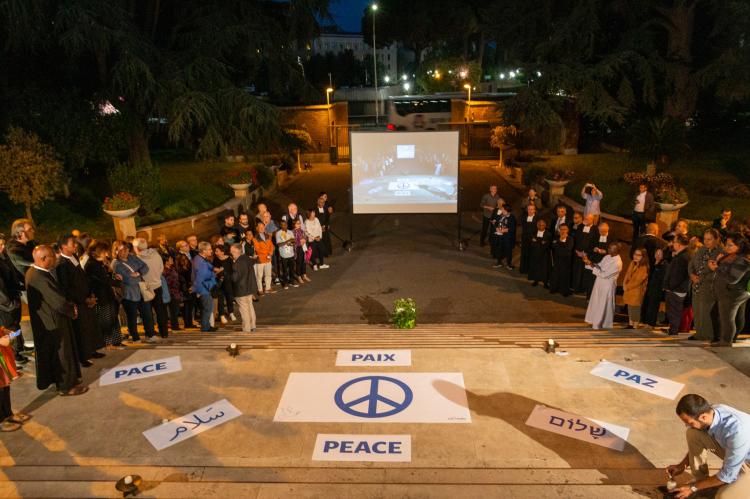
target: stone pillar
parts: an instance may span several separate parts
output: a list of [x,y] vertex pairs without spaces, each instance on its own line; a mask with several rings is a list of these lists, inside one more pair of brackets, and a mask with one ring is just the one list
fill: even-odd
[[129,236],[136,237],[136,232],[135,216],[129,216],[124,218],[116,217],[112,217],[115,230],[115,235],[118,240],[125,240]]
[[671,229],[673,223],[677,221],[679,217],[680,209],[676,210],[670,211],[658,211],[656,217],[656,222],[659,226],[659,233],[663,234]]

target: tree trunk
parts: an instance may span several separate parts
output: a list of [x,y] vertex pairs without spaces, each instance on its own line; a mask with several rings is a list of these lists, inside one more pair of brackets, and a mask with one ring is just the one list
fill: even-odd
[[503,153],[502,144],[500,148],[499,146],[499,162],[498,167],[501,168],[503,167],[503,162],[504,164],[503,157]]
[[31,205],[29,202],[25,202],[25,208],[26,218],[30,220],[33,224],[32,210]]
[[656,9],[665,20],[662,24],[667,34],[666,97],[664,108],[664,115],[684,121],[694,113],[697,99],[697,88],[692,75],[692,46],[694,34],[695,8],[695,2],[684,2],[670,8],[660,8]]
[[480,34],[479,49],[478,59],[480,68],[483,73],[483,62],[485,53],[486,37],[485,32],[481,30]]
[[137,126],[132,128],[128,138],[129,142],[129,160],[131,165],[142,164],[151,165],[150,151],[148,145],[148,139],[145,128],[142,126]]

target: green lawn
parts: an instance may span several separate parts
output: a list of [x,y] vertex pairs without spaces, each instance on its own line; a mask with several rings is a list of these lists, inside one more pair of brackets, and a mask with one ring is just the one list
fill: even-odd
[[[719,216],[722,207],[728,206],[732,208],[737,218],[745,219],[750,216],[750,195],[744,195],[740,192],[729,193],[724,191],[726,187],[736,186],[750,182],[750,154],[735,154],[707,153],[702,155],[697,154],[678,160],[664,168],[657,169],[672,174],[687,191],[690,202],[681,212],[682,217],[697,220],[710,220]],[[632,210],[632,196],[636,193],[636,188],[625,183],[622,178],[625,172],[645,170],[645,163],[641,160],[636,160],[626,154],[603,153],[601,154],[583,154],[572,156],[553,156],[540,159],[531,164],[530,168],[574,170],[575,176],[566,187],[566,195],[576,200],[580,200],[580,193],[584,183],[591,181],[603,191],[602,210],[616,215],[629,216]]]
[[[161,163],[162,185],[159,212],[143,217],[137,217],[136,222],[139,226],[148,225],[187,216],[211,209],[232,197],[233,193],[223,179],[226,173],[249,167],[244,163],[202,162],[171,160]],[[37,226],[37,240],[42,241],[54,241],[59,236],[75,228],[101,238],[114,238],[114,230],[111,218],[101,211],[102,200],[108,193],[108,187],[102,176],[91,175],[73,183],[70,198],[49,201],[32,212]],[[13,219],[24,216],[23,208],[10,203],[5,196],[0,195],[0,232],[8,232]]]

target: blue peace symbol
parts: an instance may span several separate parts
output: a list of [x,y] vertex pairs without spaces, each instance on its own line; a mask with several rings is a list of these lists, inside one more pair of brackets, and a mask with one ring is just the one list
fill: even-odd
[[[413,399],[413,392],[406,384],[399,380],[394,378],[383,376],[362,376],[348,381],[338,388],[335,394],[334,400],[337,406],[343,411],[351,415],[368,418],[381,418],[396,414],[407,408],[411,403]],[[403,392],[404,396],[403,401],[399,402],[390,399],[379,394],[378,389],[381,382],[397,386]],[[369,389],[368,394],[354,400],[344,402],[344,395],[347,389],[353,385],[362,383],[369,383]],[[383,412],[377,412],[378,402],[380,402],[393,408]],[[360,411],[353,408],[361,403],[368,402],[366,412]]]

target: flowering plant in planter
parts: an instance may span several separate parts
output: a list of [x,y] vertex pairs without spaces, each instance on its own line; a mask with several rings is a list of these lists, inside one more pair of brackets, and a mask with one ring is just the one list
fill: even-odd
[[662,172],[650,175],[644,172],[629,172],[624,174],[623,178],[625,182],[631,185],[638,185],[642,183],[646,183],[654,195],[655,202],[669,204],[681,204],[690,201],[684,188],[678,186],[674,177],[670,174]]
[[119,192],[110,197],[105,197],[102,207],[104,210],[111,211],[118,211],[138,208],[140,204],[139,198],[127,192]]
[[228,173],[225,177],[226,182],[229,184],[252,184],[257,185],[257,171],[254,169],[248,169],[246,170],[242,170],[232,171]]
[[548,180],[559,182],[569,180],[573,177],[575,173],[571,170],[554,169],[545,173],[544,178]]
[[402,329],[410,329],[416,327],[416,319],[417,313],[416,304],[414,300],[410,298],[402,298],[394,301],[394,309],[390,319],[395,328]]

